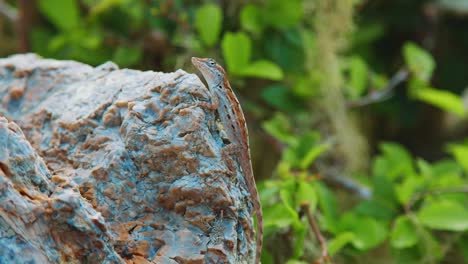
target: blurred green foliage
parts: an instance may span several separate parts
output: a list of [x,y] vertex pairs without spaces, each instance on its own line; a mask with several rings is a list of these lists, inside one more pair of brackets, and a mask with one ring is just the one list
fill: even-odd
[[[358,115],[372,153],[368,162],[369,168],[358,172],[348,170],[343,161],[346,157],[336,153],[337,141],[321,106],[325,91],[318,89],[325,82],[323,73],[317,68],[325,53],[317,48],[317,28],[333,29],[333,25],[314,22],[318,0],[187,1],[177,0],[37,0],[36,19],[29,30],[31,50],[45,57],[76,60],[95,65],[112,60],[122,67],[171,71],[177,68],[192,69],[189,63],[191,56],[214,57],[225,65],[248,118],[255,164],[264,212],[266,232],[262,263],[310,263],[320,257],[320,248],[302,208],[307,205],[316,217],[334,263],[468,263],[468,143],[462,140],[468,133],[464,100],[461,95],[468,81],[465,71],[468,58],[468,19],[464,16],[468,11],[468,0],[446,1],[418,1],[396,0],[354,1],[356,22],[353,32],[347,37],[344,51],[336,55],[339,59],[337,69],[345,82],[341,90],[350,113]],[[328,179],[337,173],[368,193],[363,195],[329,183]],[[329,0],[339,8],[341,1]],[[396,78],[398,72],[405,73],[404,78]]]

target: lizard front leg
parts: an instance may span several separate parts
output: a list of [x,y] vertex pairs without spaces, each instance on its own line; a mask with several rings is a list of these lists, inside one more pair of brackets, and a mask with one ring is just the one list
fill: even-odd
[[198,102],[197,101],[196,106],[200,106],[207,109],[211,110],[215,110],[218,108],[219,104],[219,100],[216,94],[210,90],[211,98],[211,103],[207,102]]
[[235,175],[236,173],[236,160],[233,158],[240,154],[241,148],[238,144],[231,143],[231,144],[224,146],[221,150],[221,154],[224,161],[225,161],[231,176]]
[[171,112],[176,113],[180,111],[180,109],[186,108],[189,107],[200,107],[211,110],[215,110],[218,108],[219,104],[219,100],[216,94],[210,91],[211,98],[211,102],[199,101],[195,102],[195,104],[184,104],[180,105],[175,108],[171,110]]

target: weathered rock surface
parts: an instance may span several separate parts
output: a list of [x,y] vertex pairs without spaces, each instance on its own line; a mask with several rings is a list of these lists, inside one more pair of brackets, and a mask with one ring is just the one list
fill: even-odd
[[180,70],[173,73],[147,72],[126,69],[120,70],[110,62],[95,68],[75,62],[43,59],[31,54],[0,59],[0,263],[250,263],[254,254],[254,240],[250,201],[241,172],[229,172],[221,157],[220,151],[224,143],[212,110],[200,108],[196,102],[210,100],[209,93],[197,76]]

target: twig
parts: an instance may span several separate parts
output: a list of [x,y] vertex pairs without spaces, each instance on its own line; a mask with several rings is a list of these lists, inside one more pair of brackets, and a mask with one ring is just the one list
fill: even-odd
[[371,93],[368,95],[357,100],[353,101],[347,103],[347,107],[351,108],[360,107],[379,102],[389,99],[392,95],[395,88],[401,83],[407,79],[409,75],[408,71],[404,69],[401,69],[391,78],[386,87],[378,91]]
[[17,13],[12,7],[7,4],[2,0],[0,0],[0,15],[4,16],[5,17],[12,22],[16,22],[17,20]]
[[372,196],[372,191],[368,188],[362,185],[350,178],[345,176],[342,176],[338,170],[331,168],[324,169],[324,166],[319,163],[321,162],[316,162],[316,166],[319,171],[323,176],[322,179],[327,183],[332,185],[336,185],[345,190],[349,192],[357,194],[360,198],[365,199],[370,199]]
[[19,51],[23,53],[30,51],[30,44],[29,37],[31,29],[33,25],[33,22],[36,16],[36,0],[18,0],[18,16],[17,31],[19,42]]
[[321,250],[321,257],[313,263],[323,263],[324,260],[325,262],[326,263],[332,263],[330,257],[328,253],[327,245],[325,239],[321,233],[321,232],[316,222],[314,217],[310,211],[310,207],[309,204],[302,204],[301,206],[301,210],[305,213],[308,219],[309,224],[311,227],[313,231],[315,237],[319,243]]
[[363,199],[370,199],[372,196],[372,191],[368,188],[364,186],[361,185],[350,178],[348,177],[338,175],[328,172],[326,172],[323,178],[325,182],[329,182],[329,183],[338,185],[344,189],[352,193],[356,194]]

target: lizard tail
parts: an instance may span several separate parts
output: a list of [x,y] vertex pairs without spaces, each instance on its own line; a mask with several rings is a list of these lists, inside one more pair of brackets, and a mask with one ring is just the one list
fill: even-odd
[[263,216],[261,206],[258,207],[257,216],[257,222],[258,226],[257,231],[257,236],[256,255],[255,259],[256,258],[255,262],[256,264],[260,264],[260,260],[262,251],[263,239]]

